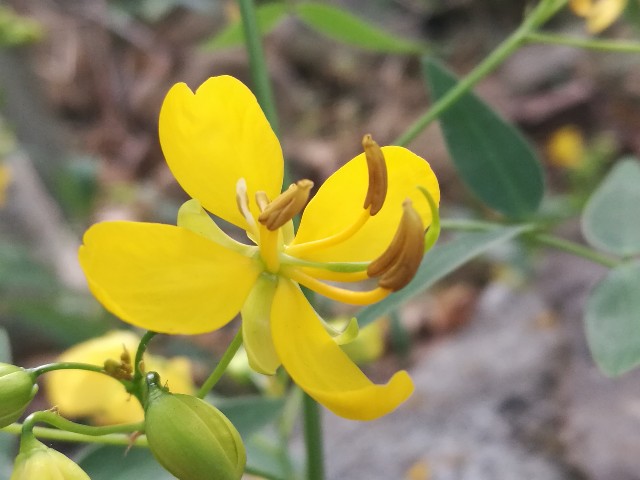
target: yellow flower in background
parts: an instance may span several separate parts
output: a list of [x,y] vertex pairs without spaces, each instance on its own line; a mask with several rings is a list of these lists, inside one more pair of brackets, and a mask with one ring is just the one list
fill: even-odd
[[12,179],[12,174],[11,169],[8,165],[4,164],[0,164],[0,208],[3,208],[5,206],[8,189]]
[[550,162],[556,166],[571,169],[576,169],[585,161],[585,144],[584,137],[580,129],[574,125],[566,125],[553,132],[546,145],[547,154]]
[[[160,112],[159,129],[161,146],[172,173],[191,198],[179,210],[177,226],[132,222],[107,222],[95,225],[86,232],[79,256],[92,291],[107,309],[127,322],[143,328],[169,334],[197,334],[221,328],[241,312],[244,345],[253,370],[272,375],[281,364],[297,384],[319,402],[340,416],[355,419],[373,419],[393,410],[412,393],[413,386],[407,372],[397,372],[386,385],[373,385],[335,342],[339,335],[324,323],[302,293],[299,283],[333,300],[362,305],[376,302],[408,283],[418,267],[424,249],[423,231],[431,222],[431,206],[417,187],[427,190],[436,203],[439,199],[438,181],[426,161],[402,147],[379,147],[367,135],[363,141],[364,151],[328,178],[305,208],[313,183],[303,179],[281,194],[284,165],[280,144],[251,91],[235,78],[226,76],[210,78],[194,92],[181,82],[168,92]],[[224,234],[206,211],[244,230],[251,244],[240,243]],[[368,291],[351,291],[324,281],[353,282],[375,277],[379,285]],[[294,232],[292,217],[304,209],[298,230]]]
[[608,27],[620,17],[627,5],[627,0],[570,0],[570,6],[574,13],[585,18],[587,23],[587,30],[591,33],[598,33],[604,30]]
[[[142,408],[136,398],[131,396],[118,381],[103,374],[82,370],[56,370],[47,374],[47,395],[50,403],[57,408],[63,416],[74,417],[92,417],[97,424],[108,424],[131,423],[142,421],[144,417]],[[134,356],[140,340],[139,336],[129,331],[113,331],[101,337],[81,343],[64,352],[56,361],[63,362],[79,362],[102,366],[106,360],[118,360],[125,349]],[[158,356],[146,354],[144,358],[146,371],[156,371],[173,392],[178,393],[192,394],[195,390],[192,380],[190,361],[185,356],[168,359]]]

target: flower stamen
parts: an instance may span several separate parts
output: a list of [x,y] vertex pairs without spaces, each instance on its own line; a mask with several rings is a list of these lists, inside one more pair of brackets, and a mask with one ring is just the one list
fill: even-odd
[[236,200],[239,211],[245,219],[248,225],[248,231],[257,237],[257,226],[249,207],[249,202],[248,191],[246,181],[242,176],[236,183]]
[[307,252],[329,247],[342,243],[352,237],[364,226],[371,216],[376,215],[382,207],[386,197],[388,184],[386,162],[381,149],[368,133],[363,137],[362,144],[366,158],[369,177],[368,188],[361,213],[353,223],[343,230],[335,234],[325,238],[296,245],[291,245],[286,250],[288,254],[298,256]]
[[388,184],[386,162],[381,149],[369,133],[363,137],[362,144],[366,158],[369,176],[368,191],[364,203],[363,208],[369,208],[369,213],[372,217],[379,212],[383,205],[386,197]]
[[377,284],[381,287],[396,291],[407,285],[413,278],[418,269],[424,254],[424,228],[419,213],[413,208],[411,200],[407,199],[403,203],[403,213],[396,234],[387,248],[378,259],[374,260],[368,267],[367,272],[370,277],[379,277]]
[[339,302],[356,305],[368,305],[379,301],[387,297],[392,291],[389,289],[379,286],[372,290],[364,291],[352,291],[324,283],[297,268],[287,269],[286,274],[289,278],[310,289],[326,297]]
[[313,184],[312,180],[303,179],[292,185],[284,192],[282,193],[266,206],[258,218],[259,222],[271,231],[274,231],[283,226],[302,210],[306,204]]

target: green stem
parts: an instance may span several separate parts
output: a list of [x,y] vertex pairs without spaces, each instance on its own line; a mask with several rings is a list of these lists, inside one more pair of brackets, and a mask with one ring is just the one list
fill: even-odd
[[[622,263],[621,260],[602,253],[584,245],[574,242],[543,232],[533,232],[527,233],[526,238],[532,242],[564,251],[610,268],[614,268]],[[443,229],[465,231],[486,231],[500,227],[500,224],[482,221],[470,220],[444,220],[440,223]]]
[[571,37],[553,34],[538,32],[531,32],[526,37],[527,42],[569,46],[574,47],[587,49],[606,52],[633,53],[640,53],[640,43],[634,42],[594,39],[596,38],[585,38]]
[[347,273],[361,272],[367,269],[370,263],[371,262],[318,262],[306,260],[295,257],[285,254],[280,254],[280,259],[283,264],[305,267],[320,269],[334,272]]
[[53,363],[40,366],[29,370],[35,377],[37,377],[45,373],[57,370],[67,370],[71,369],[76,370],[83,370],[106,374],[104,367],[100,366],[89,364],[74,362],[59,362],[57,363]]
[[324,463],[322,429],[319,406],[315,400],[305,393],[303,399],[304,427],[304,433],[306,449],[307,469],[307,480],[324,480]]
[[279,129],[274,99],[261,40],[261,34],[258,25],[254,2],[253,0],[238,0],[242,21],[247,51],[249,56],[250,69],[257,99],[274,131],[277,135]]
[[143,360],[144,355],[148,347],[150,340],[156,336],[158,332],[147,331],[143,336],[137,348],[133,366],[134,370],[134,378],[133,380],[135,384],[143,377],[143,373],[141,369],[141,365]]
[[213,371],[204,383],[198,392],[197,397],[202,399],[210,392],[222,376],[231,361],[242,344],[242,329],[240,328],[237,333]]
[[415,138],[442,113],[469,91],[480,81],[498,67],[526,41],[528,36],[548,20],[561,8],[565,6],[568,0],[542,0],[526,17],[523,23],[479,64],[442,97],[432,105],[430,109],[410,126],[404,133],[395,140],[392,144],[405,146]]
[[570,241],[551,235],[542,233],[538,233],[531,236],[530,238],[533,242],[558,249],[586,259],[610,268],[614,268],[622,263],[621,261],[596,251],[590,248],[575,242]]
[[[120,445],[147,446],[146,436],[142,435],[133,440],[129,435],[123,434],[108,434],[99,436],[79,434],[64,430],[42,427],[34,427],[33,432],[36,437],[44,439],[62,441],[66,442],[93,443],[112,445]],[[18,423],[14,423],[0,430],[2,432],[17,435],[21,434],[23,425]]]
[[54,412],[50,411],[40,411],[32,414],[27,417],[22,426],[22,433],[33,431],[35,424],[41,422],[46,423],[64,431],[91,437],[115,434],[130,434],[144,431],[144,423],[142,422],[131,424],[126,424],[103,426],[92,426],[79,424],[66,419]]

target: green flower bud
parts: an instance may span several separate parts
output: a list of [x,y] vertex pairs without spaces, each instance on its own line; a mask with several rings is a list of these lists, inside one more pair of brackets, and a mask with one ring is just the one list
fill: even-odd
[[15,461],[14,470],[9,480],[90,480],[90,478],[80,467],[67,457],[61,453],[53,449],[47,447],[36,439],[32,435],[28,434],[22,438],[20,452]]
[[151,452],[162,466],[180,480],[238,480],[242,476],[246,461],[246,454],[241,437],[231,422],[217,409],[199,398],[182,394],[172,394],[160,386],[160,381],[157,373],[151,373],[146,376],[149,390],[145,413],[146,434]]
[[0,363],[0,428],[3,428],[18,420],[35,395],[38,389],[33,376],[26,370],[20,367],[8,364]]

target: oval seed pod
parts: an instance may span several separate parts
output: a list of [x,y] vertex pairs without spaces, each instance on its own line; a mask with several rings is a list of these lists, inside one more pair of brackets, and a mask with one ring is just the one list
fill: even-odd
[[246,454],[240,435],[230,421],[217,409],[205,401],[189,395],[179,394],[172,394],[160,386],[157,374],[151,373],[147,376],[149,391],[145,414],[146,434],[151,452],[162,466],[180,480],[239,480],[243,474],[246,461]]
[[13,365],[0,363],[0,428],[3,428],[18,420],[35,395],[38,389],[33,376],[26,369]]

